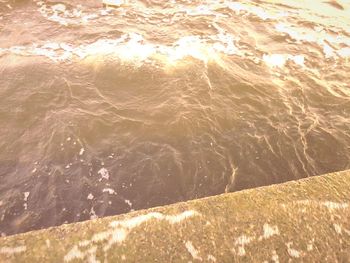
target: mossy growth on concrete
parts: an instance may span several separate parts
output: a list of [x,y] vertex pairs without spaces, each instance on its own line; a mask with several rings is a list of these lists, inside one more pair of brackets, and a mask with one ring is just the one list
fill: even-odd
[[347,262],[350,258],[350,170],[281,184],[217,196],[110,217],[62,226],[6,237],[0,239],[0,262],[206,262]]

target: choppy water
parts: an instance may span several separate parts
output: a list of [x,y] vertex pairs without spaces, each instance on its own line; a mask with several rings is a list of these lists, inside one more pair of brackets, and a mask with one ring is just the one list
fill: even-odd
[[118,9],[104,9],[99,1],[2,1],[0,5],[0,232],[4,235],[119,213],[232,191],[276,183],[350,168],[350,5],[346,0],[334,2],[277,0],[259,1],[196,1],[130,0]]

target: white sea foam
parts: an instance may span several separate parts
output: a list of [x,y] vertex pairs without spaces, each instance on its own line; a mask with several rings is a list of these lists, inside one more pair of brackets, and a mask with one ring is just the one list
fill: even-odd
[[[51,5],[47,4],[42,1],[37,1],[36,3],[39,8],[38,10],[42,16],[48,20],[60,24],[58,25],[66,26],[73,25],[86,24],[90,21],[98,18],[100,14],[94,13],[86,13],[82,10],[83,6],[78,5],[74,8],[70,10],[62,3]],[[104,12],[104,15],[108,15],[108,12]]]
[[85,150],[84,148],[81,148],[79,152],[79,154],[80,156],[84,154]]
[[27,201],[30,194],[30,192],[24,192],[24,201],[26,202]]
[[124,201],[128,206],[132,207],[132,202],[130,200],[126,199]]
[[108,5],[113,6],[117,6],[117,7],[122,5],[122,3],[123,5],[125,1],[123,0],[102,0],[102,3]]
[[99,175],[101,175],[101,178],[104,179],[108,180],[110,175],[109,174],[108,170],[107,169],[103,167],[104,168],[101,168],[98,172]]
[[168,46],[155,43],[148,43],[141,35],[133,33],[123,35],[119,38],[113,39],[99,39],[93,43],[74,46],[68,43],[61,43],[49,42],[42,45],[34,44],[31,46],[16,46],[3,50],[9,52],[21,55],[31,55],[44,56],[56,62],[71,61],[74,59],[85,59],[93,55],[93,57],[110,55],[118,57],[123,60],[128,61],[132,60],[136,61],[144,61],[149,58],[156,55],[163,57],[163,60],[169,63],[173,63],[186,57],[190,57],[207,62],[208,60],[213,59],[220,54],[233,55],[239,55],[239,50],[235,44],[235,38],[231,35],[221,31],[219,34],[210,36],[204,38],[195,35],[183,37]]
[[284,67],[288,60],[292,61],[296,64],[300,66],[304,66],[304,63],[305,59],[303,55],[295,55],[295,56],[288,54],[274,54],[268,55],[264,54],[263,57],[263,61],[269,66],[273,68],[273,67],[277,67],[282,68]]
[[344,47],[346,48],[342,48],[339,50],[337,52],[338,55],[344,58],[346,58],[350,57],[350,47]]
[[[337,58],[337,54],[341,56],[348,53],[347,52],[348,47],[342,48],[339,46],[344,45],[350,46],[350,38],[346,36],[342,35],[335,35],[327,32],[321,27],[312,29],[303,27],[298,27],[281,22],[275,25],[275,29],[279,32],[284,33],[288,35],[293,39],[297,41],[308,42],[313,43],[318,45],[322,48],[325,58]],[[334,47],[338,45],[338,48]]]
[[283,16],[287,16],[287,12],[281,13],[283,12],[274,13],[270,12],[266,9],[252,5],[246,4],[247,3],[233,2],[228,2],[227,5],[229,8],[236,12],[236,14],[240,14],[241,12],[245,12],[249,14],[255,15],[263,20],[272,19],[276,19]]
[[95,219],[99,218],[98,217],[94,209],[94,207],[91,207],[90,212],[90,218],[91,220]]
[[105,188],[101,191],[104,193],[107,193],[111,195],[114,194],[116,194],[116,191],[114,189],[110,188]]

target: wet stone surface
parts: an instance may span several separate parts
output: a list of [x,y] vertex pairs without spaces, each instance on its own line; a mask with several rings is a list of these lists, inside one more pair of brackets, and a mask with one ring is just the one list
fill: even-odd
[[217,196],[110,217],[11,236],[0,239],[0,262],[206,262],[347,262],[350,256],[350,171],[345,171],[283,184]]

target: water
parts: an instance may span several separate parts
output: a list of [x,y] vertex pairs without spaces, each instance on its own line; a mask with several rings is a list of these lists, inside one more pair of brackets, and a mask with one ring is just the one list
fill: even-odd
[[0,234],[7,235],[60,224],[79,221],[238,190],[292,180],[350,168],[350,88],[349,84],[350,30],[350,5],[343,1],[297,3],[289,0],[248,1],[128,1],[118,9],[103,8],[99,1],[2,1],[0,8]]

